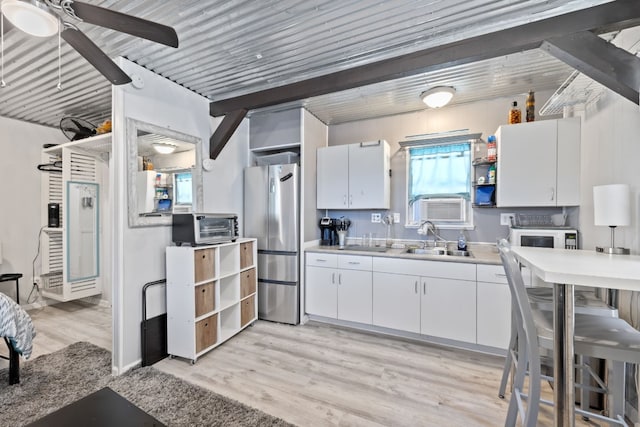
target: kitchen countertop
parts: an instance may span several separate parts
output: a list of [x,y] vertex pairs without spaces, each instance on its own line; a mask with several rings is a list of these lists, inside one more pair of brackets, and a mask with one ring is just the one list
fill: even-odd
[[431,255],[406,253],[407,248],[388,248],[383,252],[371,250],[359,250],[357,245],[347,245],[345,249],[341,249],[337,246],[315,246],[304,249],[307,252],[314,252],[331,253],[345,255],[354,255],[378,257],[384,257],[404,259],[424,260],[480,264],[500,265],[501,262],[497,248],[495,244],[479,243],[469,243],[468,246],[471,256]]

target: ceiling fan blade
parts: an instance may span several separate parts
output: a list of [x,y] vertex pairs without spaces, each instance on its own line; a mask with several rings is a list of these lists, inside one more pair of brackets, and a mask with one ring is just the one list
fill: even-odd
[[81,2],[73,1],[69,6],[74,10],[76,15],[84,21],[99,26],[112,29],[176,48],[178,47],[178,38],[175,30],[171,27],[115,11]]
[[82,32],[73,28],[67,28],[61,33],[61,37],[79,53],[113,84],[118,85],[130,83],[132,79],[121,69],[96,45]]

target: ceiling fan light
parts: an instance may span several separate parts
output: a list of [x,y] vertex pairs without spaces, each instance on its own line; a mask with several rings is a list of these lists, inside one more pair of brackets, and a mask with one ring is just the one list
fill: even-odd
[[44,4],[36,0],[20,1],[22,0],[3,0],[1,7],[2,14],[16,27],[26,33],[38,37],[50,37],[58,33],[59,20],[57,16]]
[[455,89],[453,87],[445,86],[439,86],[430,89],[422,93],[420,96],[423,102],[428,106],[432,108],[439,108],[444,106],[448,104],[452,98],[455,93]]
[[153,143],[152,146],[157,153],[162,154],[169,154],[173,153],[176,149],[176,145],[165,143]]

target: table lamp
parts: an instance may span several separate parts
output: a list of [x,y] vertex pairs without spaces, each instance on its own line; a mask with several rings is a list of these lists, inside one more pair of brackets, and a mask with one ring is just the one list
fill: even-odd
[[618,226],[626,226],[630,225],[631,216],[630,213],[630,189],[628,185],[624,184],[612,184],[612,185],[593,186],[594,204],[594,224],[597,226],[609,226],[611,229],[611,247],[596,247],[597,252],[612,254],[630,254],[629,248],[616,247],[614,242],[615,228]]

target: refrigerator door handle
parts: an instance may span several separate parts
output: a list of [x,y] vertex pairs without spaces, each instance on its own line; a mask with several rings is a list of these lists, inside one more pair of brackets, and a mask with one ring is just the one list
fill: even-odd
[[280,177],[280,182],[284,182],[293,177],[293,173],[289,172],[291,173],[289,173],[285,175],[281,178]]
[[271,193],[275,193],[276,189],[275,179],[273,178],[270,179],[269,188],[269,192]]

